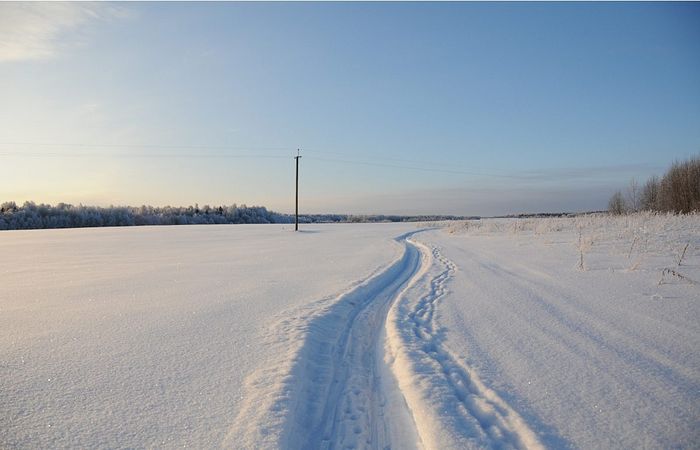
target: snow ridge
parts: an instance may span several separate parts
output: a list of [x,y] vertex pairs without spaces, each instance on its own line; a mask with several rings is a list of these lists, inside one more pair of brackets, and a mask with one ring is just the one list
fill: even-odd
[[445,331],[437,322],[435,313],[439,302],[447,293],[446,285],[457,268],[454,264],[442,255],[438,248],[431,249],[418,242],[411,242],[423,252],[425,272],[417,282],[407,288],[392,308],[387,320],[388,346],[392,368],[399,386],[411,411],[421,440],[429,448],[472,448],[476,447],[505,448],[542,448],[535,434],[512,408],[495,393],[483,384],[474,371],[459,360],[445,344]]

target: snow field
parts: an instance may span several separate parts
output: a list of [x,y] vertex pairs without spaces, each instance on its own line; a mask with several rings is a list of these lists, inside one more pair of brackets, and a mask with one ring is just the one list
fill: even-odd
[[[487,220],[447,226],[442,233],[422,234],[420,239],[440,252],[460,268],[448,285],[450,291],[442,300],[436,321],[446,330],[448,347],[479,374],[482,381],[513,407],[547,447],[614,448],[694,448],[700,439],[700,356],[700,287],[690,281],[700,277],[700,216],[638,214],[620,217],[598,216],[556,219]],[[659,284],[662,271],[670,266],[686,278],[667,277]],[[678,266],[680,254],[687,245],[686,254]],[[585,265],[579,266],[582,253]]]
[[141,447],[358,449],[363,448],[693,448],[699,442],[700,416],[700,285],[700,216],[638,214],[624,217],[596,216],[550,219],[487,220],[430,226],[361,224],[317,226],[297,234],[282,226],[209,226],[8,232],[0,234],[2,289],[0,296],[1,366],[2,447]]
[[[288,225],[144,227],[18,231],[0,232],[0,421],[0,448],[174,447],[213,448],[221,446],[246,401],[245,377],[264,367],[275,367],[253,382],[258,385],[283,386],[305,335],[289,313],[297,310],[302,321],[350,286],[394,262],[401,250],[392,238],[414,228],[410,225],[361,225],[305,226],[305,232],[293,233]],[[287,334],[275,334],[275,324],[288,321]]]

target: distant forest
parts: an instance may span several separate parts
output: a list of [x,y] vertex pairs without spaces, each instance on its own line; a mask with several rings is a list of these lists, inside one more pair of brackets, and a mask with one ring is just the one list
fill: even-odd
[[[247,224],[294,223],[294,215],[278,213],[261,206],[232,205],[228,206],[212,206],[162,207],[143,206],[137,207],[125,207],[119,206],[101,207],[65,204],[50,205],[27,202],[20,206],[13,202],[5,202],[0,205],[0,230],[63,228],[152,225],[234,224]],[[399,222],[465,219],[465,217],[445,216],[354,215],[334,214],[299,215],[300,223],[382,222]]]

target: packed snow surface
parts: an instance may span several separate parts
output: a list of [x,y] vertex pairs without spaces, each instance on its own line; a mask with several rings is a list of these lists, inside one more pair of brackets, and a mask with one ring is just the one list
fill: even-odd
[[386,224],[312,225],[295,234],[289,226],[197,226],[18,231],[0,233],[0,448],[98,447],[291,448],[694,448],[700,441],[700,216],[637,215],[616,218],[605,216],[550,219],[483,220],[445,224]]

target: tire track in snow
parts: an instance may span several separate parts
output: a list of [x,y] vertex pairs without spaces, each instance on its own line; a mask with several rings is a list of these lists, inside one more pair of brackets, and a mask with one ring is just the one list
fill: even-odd
[[443,256],[437,248],[430,249],[423,244],[415,243],[422,250],[427,261],[424,274],[417,287],[423,287],[423,295],[414,288],[408,288],[391,311],[388,321],[390,352],[394,355],[393,369],[401,389],[411,410],[420,436],[426,446],[437,448],[451,447],[542,448],[535,434],[509,405],[481,382],[476,374],[453,354],[445,342],[445,332],[436,321],[436,309],[440,301],[447,293],[446,285],[457,268],[453,263]]
[[299,385],[281,441],[286,448],[322,449],[349,448],[391,448],[391,432],[386,409],[387,401],[379,368],[383,354],[378,344],[383,334],[387,311],[398,295],[414,276],[421,266],[421,252],[413,245],[408,243],[407,237],[417,231],[395,238],[405,246],[403,256],[385,271],[345,294],[324,314],[312,320],[309,326],[309,333],[293,375]]
[[[457,268],[436,249],[431,250],[409,238],[419,230],[395,238],[404,248],[403,255],[385,270],[359,284],[321,309],[309,310],[310,318],[295,317],[284,329],[303,333],[303,343],[289,366],[283,365],[260,372],[267,381],[282,379],[275,392],[261,391],[249,401],[249,411],[239,416],[223,443],[223,447],[308,449],[403,448],[419,447],[436,448],[540,448],[538,441],[517,414],[492,391],[485,387],[474,373],[454,356],[444,342],[444,332],[436,322],[436,308],[447,292],[446,285]],[[243,432],[247,436],[242,443],[237,436]]]

